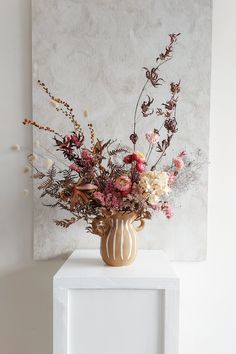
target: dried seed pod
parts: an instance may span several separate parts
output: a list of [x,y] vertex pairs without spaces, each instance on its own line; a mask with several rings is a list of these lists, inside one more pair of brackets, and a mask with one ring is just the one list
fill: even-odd
[[138,140],[138,135],[135,133],[133,133],[130,135],[130,139],[133,144],[136,144]]
[[11,147],[12,150],[15,151],[20,151],[21,148],[19,144],[13,144]]
[[26,173],[30,172],[31,170],[32,169],[28,166],[25,166],[23,172]]

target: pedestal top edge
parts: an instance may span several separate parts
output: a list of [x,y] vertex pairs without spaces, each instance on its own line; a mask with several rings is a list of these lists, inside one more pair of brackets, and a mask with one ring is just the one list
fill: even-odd
[[166,279],[176,281],[178,278],[172,267],[172,266],[165,253],[160,250],[139,250],[138,253],[137,258],[132,265],[121,267],[111,267],[104,264],[101,258],[99,250],[75,250],[68,258],[55,275],[53,280],[68,279],[72,278],[77,279],[93,278],[99,279],[106,278],[143,279],[147,278]]

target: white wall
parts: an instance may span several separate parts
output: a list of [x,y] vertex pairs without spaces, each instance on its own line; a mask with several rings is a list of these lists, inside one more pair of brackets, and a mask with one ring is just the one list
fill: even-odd
[[[52,354],[52,323],[51,319],[52,303],[52,276],[60,265],[60,261],[36,262],[32,261],[32,205],[31,198],[25,199],[23,195],[23,188],[31,188],[31,183],[22,172],[25,153],[13,153],[9,148],[14,142],[27,147],[31,145],[31,133],[20,125],[22,117],[31,116],[31,51],[30,0],[0,0],[0,41],[1,45],[0,66],[1,81],[0,90],[0,219],[0,354]],[[235,18],[236,4],[234,0],[215,0],[213,14],[213,48],[212,81],[211,133],[210,142],[209,221],[208,254],[208,261],[200,263],[174,263],[181,280],[181,299],[180,354],[235,354],[236,342],[236,277],[235,273],[236,265],[235,249],[236,243],[235,186],[236,175],[235,160],[236,142],[234,129],[236,129],[234,79],[236,79],[235,44],[236,23]]]

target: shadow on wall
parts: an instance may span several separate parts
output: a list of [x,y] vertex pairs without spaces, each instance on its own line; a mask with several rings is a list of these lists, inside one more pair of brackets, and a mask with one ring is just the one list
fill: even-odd
[[52,352],[52,296],[53,276],[64,261],[43,262],[34,262],[34,264],[20,269],[11,273],[0,276],[0,296],[1,300],[0,305],[0,317],[5,320],[0,322],[0,340],[1,354],[31,353],[34,354],[51,354]]

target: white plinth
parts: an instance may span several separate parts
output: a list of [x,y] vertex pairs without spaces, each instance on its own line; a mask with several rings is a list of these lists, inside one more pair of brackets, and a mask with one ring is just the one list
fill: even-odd
[[179,295],[179,282],[168,260],[162,251],[139,251],[137,259],[133,265],[125,267],[109,267],[103,264],[98,250],[75,250],[54,277],[54,354],[178,354],[178,317]]

